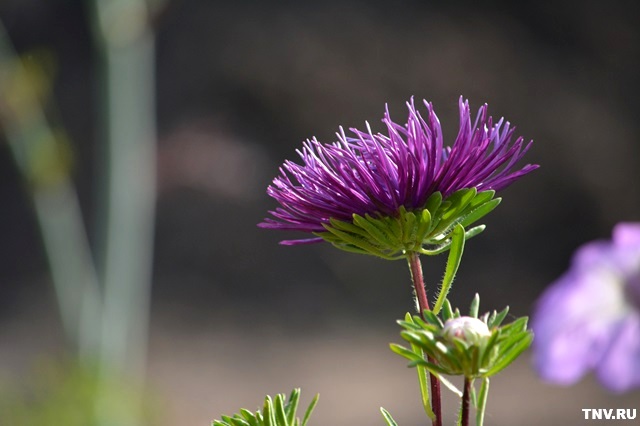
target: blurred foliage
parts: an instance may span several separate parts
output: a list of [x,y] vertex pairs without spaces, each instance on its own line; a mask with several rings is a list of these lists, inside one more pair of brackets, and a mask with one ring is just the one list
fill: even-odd
[[71,362],[48,359],[39,363],[34,369],[30,378],[19,384],[11,384],[3,383],[0,389],[0,424],[18,426],[48,425],[55,426],[78,426],[119,425],[124,424],[123,419],[130,418],[131,413],[139,409],[138,403],[142,400],[140,417],[145,425],[158,424],[160,419],[159,402],[147,392],[137,390],[128,382],[112,376],[107,379],[94,367]]

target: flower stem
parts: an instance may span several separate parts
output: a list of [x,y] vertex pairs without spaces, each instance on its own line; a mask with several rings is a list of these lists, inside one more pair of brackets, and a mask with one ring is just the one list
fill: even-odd
[[470,397],[471,387],[471,379],[465,377],[464,382],[464,387],[462,401],[461,417],[460,426],[469,426]]
[[[407,255],[407,259],[411,273],[412,280],[418,302],[420,314],[423,315],[424,310],[430,310],[425,288],[421,262],[418,253],[414,252],[409,252]],[[441,401],[440,383],[436,376],[430,373],[431,401],[431,407],[435,416],[432,422],[432,426],[442,426]],[[430,363],[435,361],[429,357]]]

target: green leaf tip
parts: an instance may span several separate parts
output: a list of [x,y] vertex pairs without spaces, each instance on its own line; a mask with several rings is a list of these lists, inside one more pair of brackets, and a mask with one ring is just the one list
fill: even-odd
[[382,415],[388,426],[398,426],[394,419],[393,419],[391,415],[387,410],[382,407],[380,407],[380,412],[381,410]]

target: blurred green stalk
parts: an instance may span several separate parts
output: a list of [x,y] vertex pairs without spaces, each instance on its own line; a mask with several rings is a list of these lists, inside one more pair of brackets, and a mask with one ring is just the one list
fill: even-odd
[[28,72],[13,48],[4,27],[0,23],[0,121],[15,161],[24,178],[31,197],[51,272],[62,323],[66,336],[79,351],[81,358],[94,358],[98,351],[97,331],[100,314],[100,292],[77,195],[70,177],[69,162],[64,154],[66,146],[64,138],[49,125],[42,109],[36,86],[47,86],[47,81],[35,81],[37,77]]
[[[155,85],[155,56],[154,35],[149,25],[149,12],[145,0],[92,0],[92,23],[101,67],[100,96],[105,150],[104,163],[104,183],[99,191],[97,228],[102,237],[92,257],[76,192],[73,186],[65,141],[49,124],[41,107],[37,81],[33,81],[12,47],[4,28],[0,27],[0,119],[15,160],[29,187],[50,267],[65,333],[78,348],[81,358],[87,361],[98,361],[102,376],[103,390],[96,403],[96,422],[105,426],[136,426],[142,424],[142,403],[146,364],[149,320],[155,203],[156,158]],[[137,408],[118,411],[114,406],[111,382],[123,378],[133,385],[140,400],[128,405]]]
[[[142,389],[145,377],[151,285],[152,255],[155,208],[156,155],[155,90],[155,50],[154,35],[149,25],[149,12],[145,0],[94,0],[93,21],[94,35],[102,66],[102,111],[103,127],[106,138],[106,167],[104,191],[99,210],[103,215],[103,243],[99,258],[99,269],[104,290],[100,361],[106,381],[111,374],[123,375]],[[141,423],[135,412],[127,419],[118,419],[118,426],[135,425]],[[104,410],[108,410],[108,396],[105,396]],[[110,424],[106,414],[104,425]]]

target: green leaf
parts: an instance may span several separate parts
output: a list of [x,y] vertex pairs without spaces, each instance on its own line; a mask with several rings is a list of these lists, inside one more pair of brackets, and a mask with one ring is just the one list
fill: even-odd
[[443,305],[442,315],[444,322],[445,322],[453,318],[453,313],[451,305],[449,300],[445,298],[445,301]]
[[375,254],[380,253],[378,254],[385,255],[378,248],[371,244],[368,240],[354,236],[348,233],[344,232],[325,224],[322,225],[327,231],[341,239],[343,241],[368,252]]
[[429,210],[425,208],[425,209],[420,212],[419,220],[416,234],[416,238],[417,242],[421,244],[426,238],[429,232],[431,224],[431,214]]
[[526,337],[525,337],[519,341],[508,350],[508,352],[501,357],[484,376],[487,377],[493,376],[505,368],[519,356],[523,352],[529,347],[533,339],[533,333],[527,333]]
[[[489,321],[491,322],[487,325],[491,328],[495,327],[499,327],[507,315],[509,311],[509,306],[506,306],[500,313],[496,314],[494,319]],[[494,313],[495,315],[495,310]]]
[[424,310],[423,312],[423,316],[425,319],[429,324],[438,326],[439,327],[443,329],[444,325],[439,317],[432,311]]
[[447,371],[441,367],[435,364],[429,362],[423,359],[419,360],[413,361],[408,365],[411,367],[420,366],[424,366],[429,372],[433,374],[437,377],[440,378],[442,374],[447,374]]
[[291,393],[289,397],[288,401],[285,407],[285,411],[287,415],[287,425],[294,425],[295,421],[295,416],[298,408],[300,395],[300,388],[294,388]]
[[430,196],[429,196],[425,204],[425,209],[426,209],[431,213],[431,217],[433,217],[433,215],[437,210],[440,206],[442,202],[442,194],[439,192],[435,192]]
[[265,426],[277,426],[276,422],[275,415],[273,408],[273,402],[270,396],[266,396],[263,407],[263,411],[264,421]]
[[481,233],[486,229],[486,225],[480,225],[475,227],[474,227],[465,232],[465,240],[468,240],[476,236]]
[[474,209],[475,208],[491,200],[495,195],[495,191],[493,190],[485,190],[487,191],[482,191],[476,194],[476,195],[473,200],[469,203],[468,208]]
[[395,353],[411,361],[422,360],[423,356],[416,353],[402,346],[392,343],[390,345],[390,349]]
[[289,424],[285,411],[284,406],[284,394],[278,394],[275,398],[275,406],[274,413],[277,426],[288,426]]
[[466,227],[479,220],[496,208],[501,202],[501,198],[497,198],[483,204],[477,208],[473,210],[462,219],[461,224]]
[[440,382],[452,392],[462,399],[464,393],[460,390],[451,382],[444,377],[443,376],[439,376],[439,378]]
[[437,315],[440,311],[450,289],[461,260],[464,249],[465,237],[464,228],[458,224],[453,230],[451,239],[452,241],[444,276],[439,295],[433,308],[433,313]]
[[490,382],[488,377],[482,379],[482,382],[478,398],[478,402],[476,406],[476,426],[483,426],[484,419],[487,399],[488,397],[489,386]]
[[319,398],[319,394],[316,394],[314,398],[313,398],[304,415],[301,426],[306,426],[309,418],[313,410],[317,404]]
[[441,220],[448,221],[455,220],[459,213],[475,198],[477,191],[475,187],[464,189],[455,192],[449,196],[446,200],[451,202],[451,206],[442,216]]
[[374,224],[372,216],[366,215],[366,218],[355,214],[353,216],[354,223],[358,226],[367,231],[370,236],[383,246],[389,246],[391,243],[390,239],[384,231]]
[[248,410],[244,409],[240,409],[241,414],[250,425],[251,426],[260,426],[254,414]]
[[398,426],[388,411],[381,407],[380,410],[382,414],[382,415],[387,423],[388,426]]
[[473,297],[470,307],[469,313],[469,317],[470,316],[474,318],[478,318],[478,314],[480,301],[480,297],[478,293],[475,293],[474,299]]

